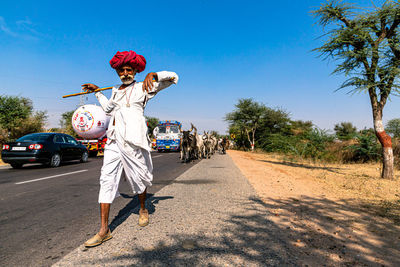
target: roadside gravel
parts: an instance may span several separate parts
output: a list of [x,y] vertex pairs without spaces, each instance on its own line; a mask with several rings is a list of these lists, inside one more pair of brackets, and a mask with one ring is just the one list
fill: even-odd
[[[286,240],[282,239],[281,230],[268,219],[272,215],[257,197],[255,191],[228,155],[215,154],[211,159],[203,160],[180,176],[171,184],[161,190],[148,200],[147,205],[150,212],[150,224],[146,227],[142,228],[137,225],[138,215],[137,208],[119,222],[113,233],[114,238],[98,247],[86,250],[82,245],[67,255],[53,266],[123,266],[134,265],[157,266],[220,266],[224,265],[249,266],[259,266],[298,265],[296,257],[288,252],[291,246]],[[82,234],[82,243],[88,237]]]

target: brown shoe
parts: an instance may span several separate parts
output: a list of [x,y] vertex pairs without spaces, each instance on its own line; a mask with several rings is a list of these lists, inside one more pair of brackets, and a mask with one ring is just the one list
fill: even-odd
[[112,237],[111,233],[110,228],[107,233],[103,238],[98,234],[97,234],[93,237],[88,240],[84,243],[85,247],[94,247],[99,245],[108,240],[112,238]]
[[149,214],[147,209],[143,211],[139,210],[139,226],[143,227],[148,225],[149,223]]

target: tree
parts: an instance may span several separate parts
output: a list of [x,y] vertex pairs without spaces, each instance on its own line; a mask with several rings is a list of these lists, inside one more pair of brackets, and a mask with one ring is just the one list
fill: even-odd
[[391,135],[395,138],[400,138],[400,118],[396,118],[396,119],[389,120],[386,125],[386,129],[388,133],[393,134]]
[[47,113],[44,111],[37,111],[33,113],[33,108],[32,101],[28,98],[13,96],[0,96],[0,142],[5,142],[9,140],[14,140],[22,136],[30,133],[39,132],[43,131],[47,118]]
[[291,126],[291,132],[295,135],[303,135],[308,133],[312,131],[313,129],[313,125],[312,121],[308,121],[296,120],[297,121],[292,121],[290,122]]
[[158,125],[159,121],[159,119],[155,117],[153,117],[145,116],[148,126],[148,132],[149,132],[151,136],[153,133],[154,128]]
[[255,135],[258,128],[263,119],[263,116],[266,109],[265,105],[261,104],[250,99],[239,99],[238,103],[235,105],[236,109],[233,112],[226,114],[225,120],[229,122],[230,126],[233,126],[241,128],[245,131],[248,141],[250,142],[251,150],[254,151],[255,141]]
[[245,150],[250,147],[250,144],[243,128],[235,124],[230,124],[229,127],[229,136],[234,140],[237,145],[238,149],[242,149]]
[[334,130],[337,138],[341,140],[348,140],[352,139],[356,136],[357,132],[357,128],[350,122],[341,122],[340,124],[336,124],[334,127]]
[[27,119],[32,112],[33,108],[31,100],[27,98],[14,96],[0,96],[0,127],[6,130],[9,136],[11,135],[14,128],[18,126],[22,122]]
[[28,116],[28,118],[22,121],[15,127],[11,133],[10,138],[12,139],[16,139],[30,133],[42,132],[45,130],[44,127],[47,120],[47,112],[43,111],[38,111]]
[[72,136],[77,137],[75,138],[79,137],[74,130],[72,124],[72,117],[75,111],[74,110],[72,111],[67,111],[61,114],[60,127],[61,125],[62,132],[63,132]]
[[400,70],[400,48],[399,41],[400,7],[399,3],[392,1],[386,1],[382,6],[370,11],[362,11],[356,12],[352,5],[334,0],[330,0],[326,3],[321,5],[319,9],[313,12],[323,27],[329,26],[330,30],[327,34],[328,39],[321,47],[314,49],[324,56],[339,61],[333,73],[342,73],[349,77],[340,88],[351,87],[352,91],[359,92],[364,91],[368,92],[372,109],[373,121],[375,133],[382,146],[383,164],[381,176],[385,178],[393,178],[394,162],[391,138],[385,131],[382,120],[383,109],[390,94],[394,91],[399,92],[399,85],[397,80]]

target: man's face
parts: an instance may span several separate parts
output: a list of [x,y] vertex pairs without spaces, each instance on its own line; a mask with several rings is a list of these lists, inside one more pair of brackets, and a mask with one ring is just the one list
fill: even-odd
[[116,70],[123,84],[127,85],[131,84],[134,80],[135,74],[138,72],[130,66],[128,65],[124,65],[122,66]]

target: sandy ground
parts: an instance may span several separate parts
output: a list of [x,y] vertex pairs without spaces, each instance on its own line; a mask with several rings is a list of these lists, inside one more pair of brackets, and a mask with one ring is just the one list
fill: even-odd
[[292,244],[298,248],[299,257],[305,259],[310,265],[314,265],[312,258],[325,258],[329,265],[346,266],[400,266],[400,182],[398,178],[394,181],[379,179],[379,164],[354,164],[350,165],[336,164],[323,165],[306,162],[294,162],[286,160],[283,156],[237,151],[231,151],[227,151],[241,171],[248,179],[267,209],[275,214],[271,220],[281,228],[291,232]]

